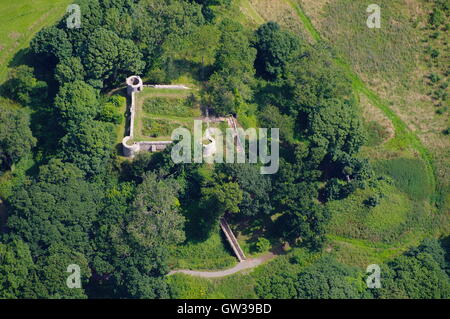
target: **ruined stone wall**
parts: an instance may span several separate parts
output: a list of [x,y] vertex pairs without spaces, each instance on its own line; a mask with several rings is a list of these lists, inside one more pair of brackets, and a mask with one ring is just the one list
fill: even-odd
[[[135,142],[130,145],[130,141],[134,138],[134,128],[136,113],[136,97],[135,95],[142,91],[144,86],[140,77],[134,76],[127,78],[127,91],[129,95],[131,100],[130,105],[130,128],[129,135],[122,140],[122,144],[123,156],[133,158],[137,153],[146,151],[149,152],[155,152],[164,150],[167,146],[173,143],[173,141],[158,141],[152,142],[148,141],[144,142]],[[158,86],[149,86],[152,87],[160,87]]]

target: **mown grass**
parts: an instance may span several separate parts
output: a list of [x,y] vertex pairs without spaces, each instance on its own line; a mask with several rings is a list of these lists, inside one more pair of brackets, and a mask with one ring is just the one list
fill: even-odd
[[142,119],[142,128],[141,132],[142,136],[158,139],[170,140],[171,134],[176,128],[181,127],[185,127],[185,123],[172,121],[173,120],[163,119],[147,118],[147,117]]
[[[2,1],[0,15],[0,84],[6,79],[7,71],[11,60],[14,58],[13,64],[17,64],[23,55],[21,51],[26,48],[33,37],[39,30],[46,26],[51,25],[57,21],[65,13],[66,7],[73,1],[67,0],[19,0],[15,1]],[[21,52],[18,56],[14,56],[19,52]]]

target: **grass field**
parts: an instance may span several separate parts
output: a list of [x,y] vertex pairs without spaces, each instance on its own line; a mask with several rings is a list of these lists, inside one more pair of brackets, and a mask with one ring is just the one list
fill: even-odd
[[57,21],[65,12],[67,5],[72,2],[69,0],[19,0],[13,1],[1,0],[0,5],[0,84],[6,79],[8,67],[15,64],[20,61],[23,52],[21,50],[26,49],[34,35],[37,32],[45,26],[51,25]]
[[194,119],[201,115],[200,106],[194,90],[161,89],[145,88],[143,92],[136,94],[136,110],[134,135],[134,141],[166,141],[171,139],[171,134],[173,130],[179,127],[184,127],[189,129],[193,129]]

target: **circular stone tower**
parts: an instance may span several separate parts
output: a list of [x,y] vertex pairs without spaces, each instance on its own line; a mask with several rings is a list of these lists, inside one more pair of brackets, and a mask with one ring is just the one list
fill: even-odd
[[143,90],[143,83],[142,79],[138,76],[131,76],[126,79],[127,88],[127,92],[129,96],[130,95],[134,92],[139,92]]

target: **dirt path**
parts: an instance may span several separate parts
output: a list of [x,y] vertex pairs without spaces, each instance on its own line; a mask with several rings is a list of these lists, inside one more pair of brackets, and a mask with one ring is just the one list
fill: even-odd
[[248,259],[239,263],[235,266],[231,268],[219,271],[205,271],[183,270],[176,270],[172,271],[167,275],[172,275],[177,273],[181,273],[193,276],[201,277],[206,278],[218,278],[223,277],[234,274],[243,270],[250,269],[254,268],[275,257],[276,255],[273,253],[269,253],[264,255],[257,258]]

